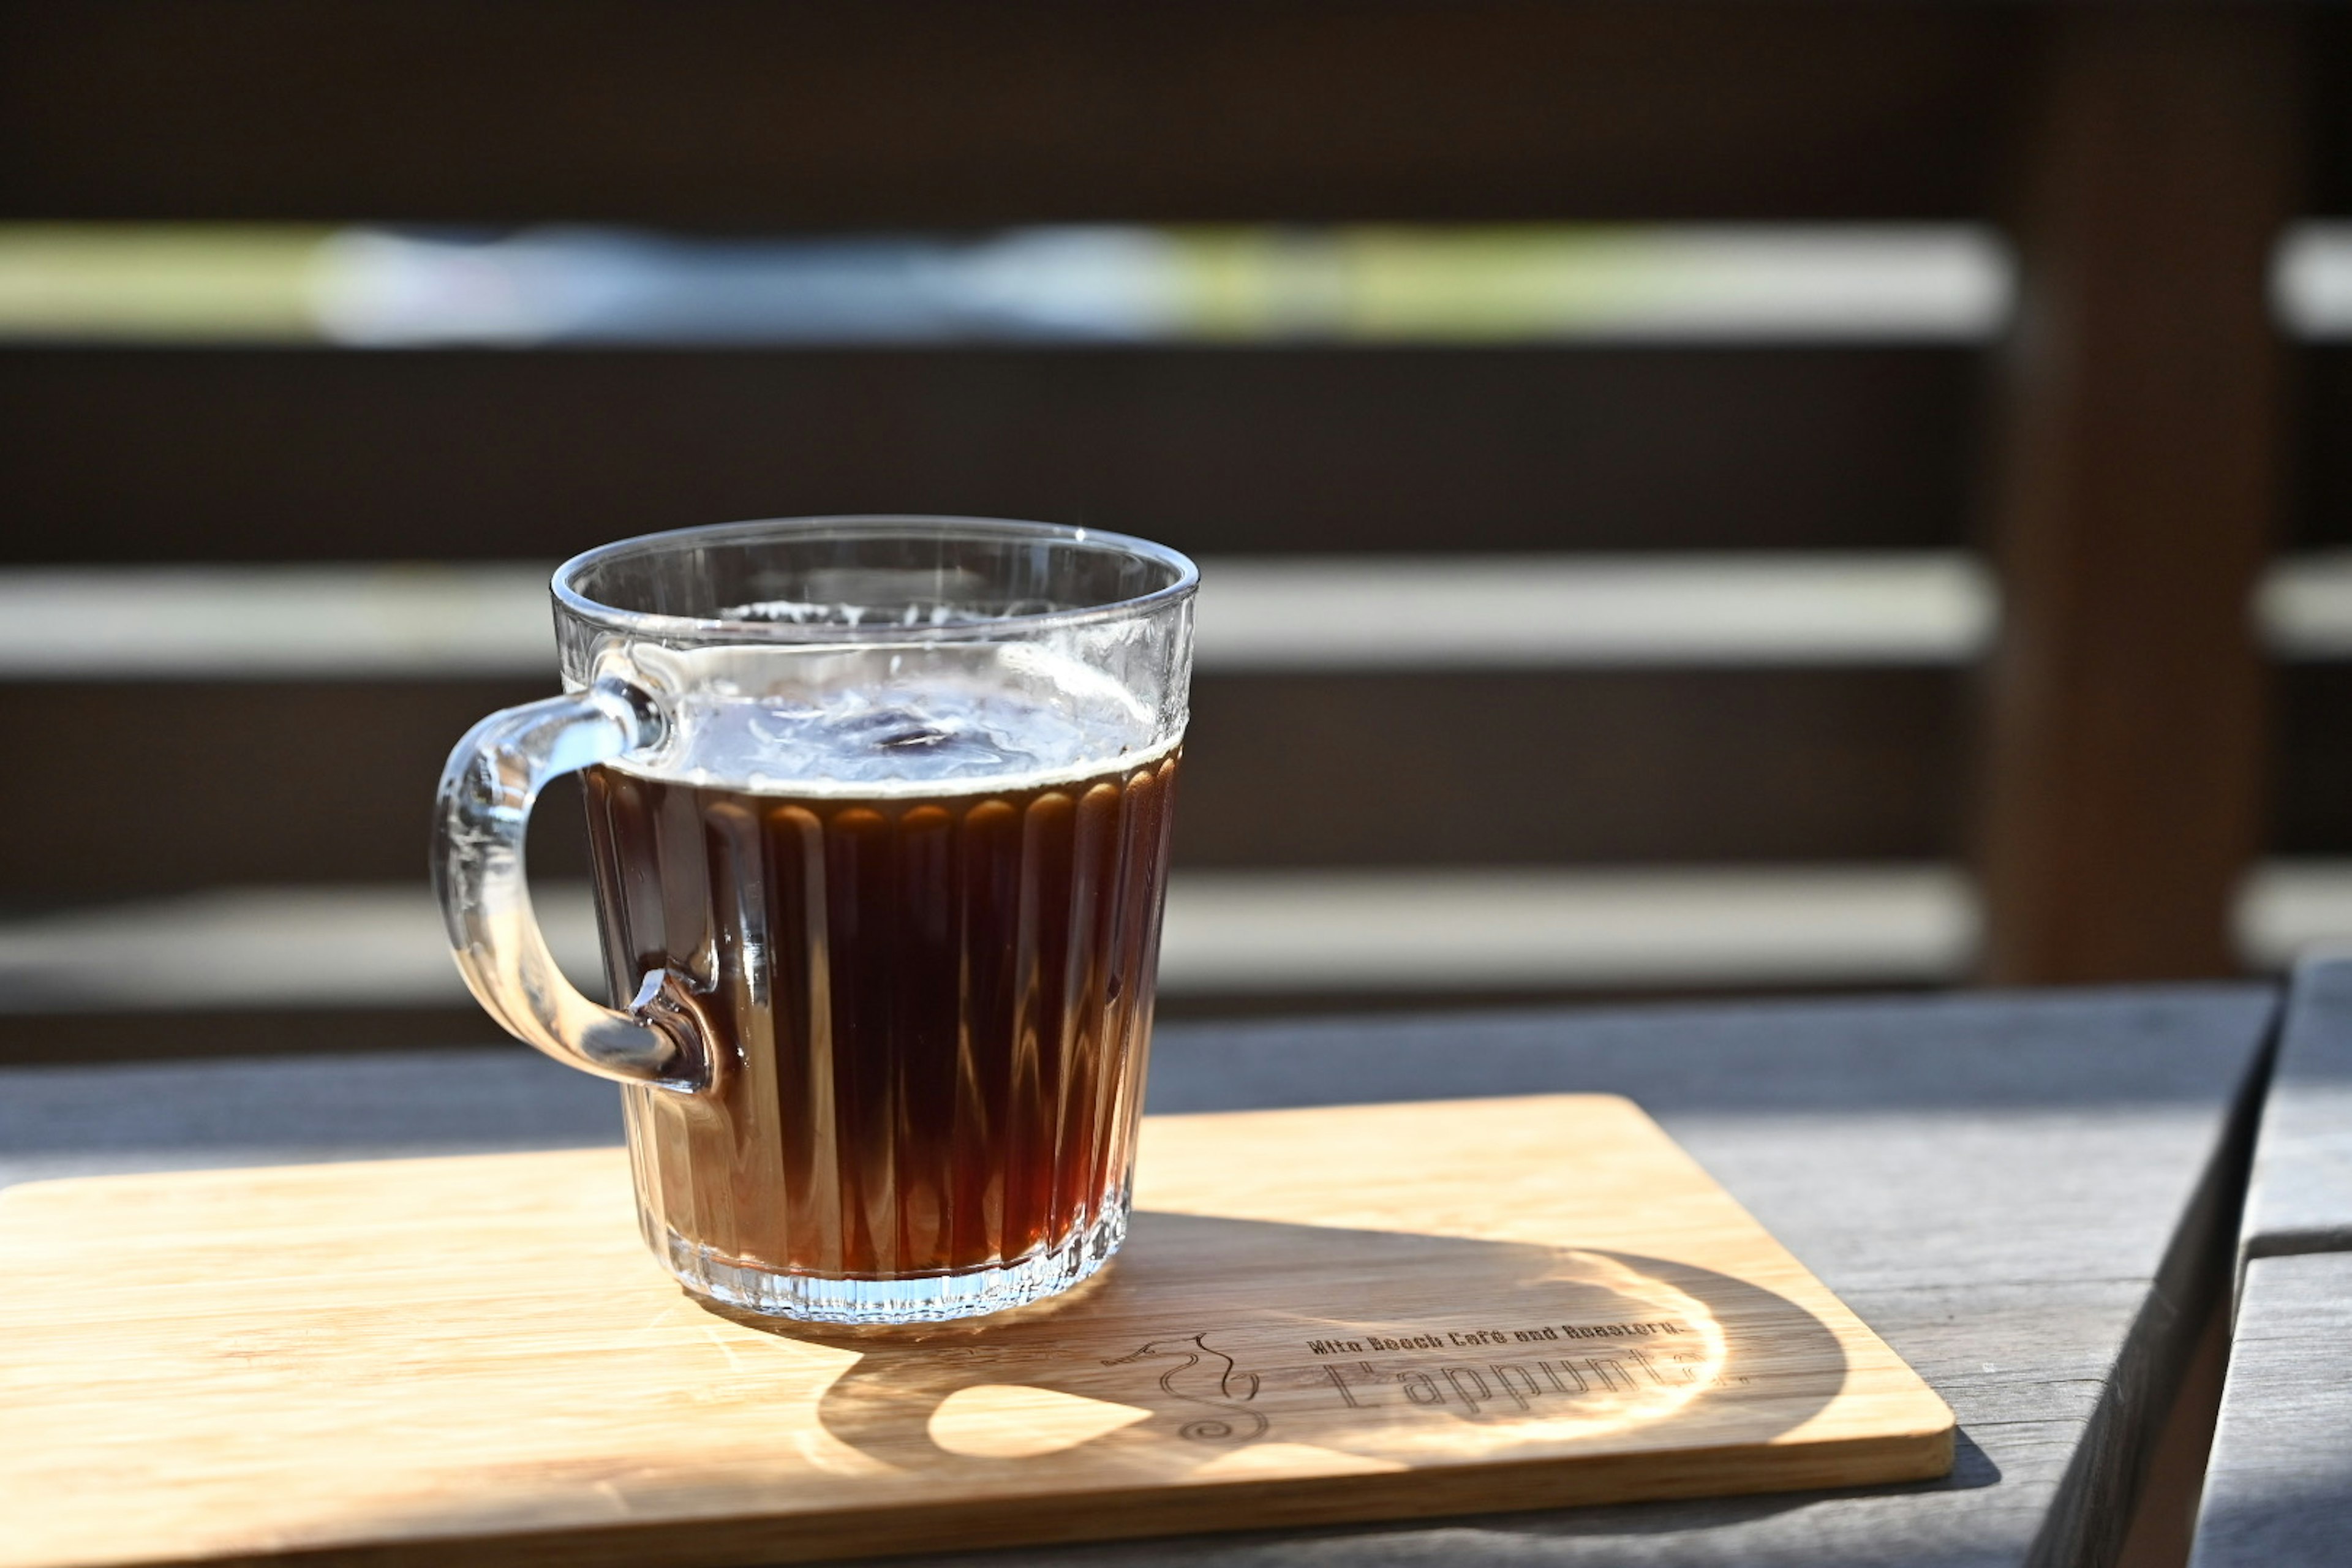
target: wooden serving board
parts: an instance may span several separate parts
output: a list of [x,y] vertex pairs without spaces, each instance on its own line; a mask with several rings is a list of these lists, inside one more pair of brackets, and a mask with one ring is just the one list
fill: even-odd
[[0,1563],[237,1563],[287,1553],[374,1564],[743,1563],[1929,1479],[1950,1466],[1953,1418],[1945,1405],[1630,1101],[1568,1096],[1160,1118],[1146,1123],[1135,1231],[1118,1260],[1071,1296],[990,1320],[908,1331],[750,1325],[697,1305],[646,1257],[633,1223],[626,1160],[619,1149],[72,1180],[0,1194]]

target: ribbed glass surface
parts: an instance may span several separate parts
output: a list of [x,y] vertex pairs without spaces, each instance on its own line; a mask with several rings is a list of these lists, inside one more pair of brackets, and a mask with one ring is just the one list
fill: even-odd
[[1122,1237],[1146,1056],[1176,757],[1174,752],[1089,776],[1022,790],[877,799],[801,798],[650,777],[604,765],[585,775],[606,952],[619,989],[664,968],[696,977],[724,1070],[717,1093],[691,1096],[633,1086],[624,1093],[646,1240],[690,1288],[754,1310],[856,1321],[909,1321],[989,1311],[1061,1289],[1096,1268]]

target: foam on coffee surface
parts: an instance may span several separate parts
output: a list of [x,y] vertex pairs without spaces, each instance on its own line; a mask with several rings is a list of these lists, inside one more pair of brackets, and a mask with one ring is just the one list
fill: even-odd
[[747,689],[741,679],[708,680],[675,705],[672,738],[663,747],[621,759],[614,764],[632,773],[695,784],[783,795],[890,796],[1024,788],[1094,774],[1124,762],[1142,763],[1170,749],[1173,741],[1153,743],[1152,719],[1120,687],[1097,673],[1030,647],[1014,668],[905,669],[877,659],[831,670],[832,679],[772,678]]

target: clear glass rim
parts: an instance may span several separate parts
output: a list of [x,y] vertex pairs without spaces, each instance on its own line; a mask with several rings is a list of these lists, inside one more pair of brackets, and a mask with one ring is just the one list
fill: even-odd
[[[1080,526],[992,518],[919,514],[844,514],[751,520],[670,530],[614,542],[577,554],[556,569],[550,586],[559,605],[580,619],[646,640],[719,638],[775,643],[916,643],[1005,640],[1041,631],[1145,615],[1192,596],[1199,585],[1198,567],[1176,550],[1133,536]],[[580,575],[616,561],[697,545],[826,532],[855,535],[1057,542],[1099,549],[1161,564],[1175,574],[1171,582],[1149,593],[1103,604],[939,626],[864,626],[689,616],[626,609],[593,599],[574,585]]]

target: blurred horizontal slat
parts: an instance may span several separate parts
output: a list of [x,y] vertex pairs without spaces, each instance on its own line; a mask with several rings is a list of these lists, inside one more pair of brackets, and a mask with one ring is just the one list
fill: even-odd
[[[1966,880],[1948,868],[1916,865],[1562,871],[1182,872],[1171,893],[1164,990],[1171,998],[1317,994],[1326,999],[1674,987],[1942,984],[1962,976],[1976,946],[1980,912]],[[422,886],[238,889],[0,921],[0,1016],[21,1021],[0,1032],[0,1052],[33,1060],[69,1017],[75,1040],[97,1040],[110,1054],[170,1055],[178,1047],[230,1050],[299,1037],[314,1048],[417,1044],[488,1037],[448,963],[438,920]],[[2352,858],[2269,860],[2248,874],[2234,911],[2238,945],[2250,966],[2277,971],[2312,950],[2352,948]],[[541,879],[540,910],[562,959],[586,985],[601,981],[585,884]]]
[[1962,674],[1931,670],[1715,670],[1211,679],[1198,683],[1175,837],[1179,863],[1237,868],[1304,865],[1608,863],[1936,858],[1958,853]]
[[[1606,987],[1944,983],[1962,975],[1977,942],[1978,908],[1964,879],[1946,868],[1795,867],[1606,871],[1457,870],[1181,874],[1171,893],[1164,984],[1171,996],[1278,992],[1342,994]],[[455,1023],[470,1022],[436,913],[421,886],[237,889],[0,922],[0,1014],[311,1012],[331,1034],[335,1011],[375,1008],[455,1009]],[[2311,949],[2352,947],[2352,858],[2269,861],[2249,874],[2235,913],[2239,944],[2250,965],[2278,970]],[[595,928],[584,884],[551,881],[541,884],[541,916],[561,957],[584,985],[600,984]]]
[[1663,556],[1213,558],[1203,563],[1197,652],[1203,670],[1419,669],[1576,666],[1945,664],[1969,661],[1988,643],[1998,611],[1989,574],[1958,553],[1877,554],[1794,552],[1770,556]]
[[1994,122],[2023,18],[1999,7],[1496,3],[1433,5],[1317,0],[1212,7],[897,0],[862,5],[528,0],[489,6],[439,0],[331,9],[289,1],[119,0],[104,6],[12,6],[0,13],[0,144],[38,151],[0,169],[0,209],[43,217],[354,218],[498,225],[536,219],[791,228],[1155,218],[1202,221],[1542,216],[1918,216],[1980,210]]
[[2281,325],[2303,339],[2323,341],[2352,337],[2352,222],[2308,222],[2296,225],[2283,236],[2273,258],[2271,290],[2273,310]]
[[[1980,567],[1959,554],[1806,554],[1801,555],[1594,557],[1213,557],[1202,562],[1197,658],[1202,671],[1502,668],[1619,665],[1942,664],[1965,661],[1982,649],[1995,615],[1992,587]],[[547,564],[0,569],[0,680],[336,679],[543,674],[551,665]]]
[[[50,737],[79,760],[55,768],[13,767],[0,780],[0,816],[14,826],[0,837],[0,897],[34,900],[103,898],[120,892],[253,882],[401,879],[423,877],[433,784],[452,744],[482,713],[550,693],[552,675],[538,680],[158,687],[93,684],[0,688],[0,733]],[[577,830],[548,836],[550,869],[586,866]]]
[[[1177,842],[1180,862],[1223,866],[1935,858],[1957,852],[1959,671],[1854,668],[1202,678],[1197,684]],[[0,688],[0,728],[16,736],[71,737],[72,766],[13,768],[0,784],[0,885],[13,898],[51,900],[234,883],[398,880],[422,875],[430,791],[449,746],[483,712],[551,690],[552,679],[536,681],[18,684]],[[533,864],[552,874],[584,869],[576,807],[550,804]]]
[[[147,903],[108,907],[0,924],[0,1009],[25,1014],[132,1010],[433,1006],[462,1003],[464,994],[429,896],[421,887],[226,889]],[[594,918],[584,884],[553,883],[543,888],[540,911],[542,927],[569,971],[585,985],[600,973]]]
[[1965,974],[1977,943],[1975,903],[1964,876],[1947,868],[1906,867],[1565,872],[1538,870],[1365,871],[1297,875],[1189,873],[1171,882],[1163,962],[1171,992],[1425,992],[1449,989],[1953,983]]
[[256,351],[15,350],[0,353],[0,561],[51,563],[557,558],[619,536],[729,519],[841,511],[930,511],[1044,518],[1138,532],[1196,552],[1952,548],[1962,539],[1975,366],[1961,349],[1595,350],[1225,350],[430,353],[389,356]]
[[2286,969],[2308,952],[2319,951],[2352,952],[2352,858],[2273,859],[2252,868],[2242,886],[2235,911],[2236,943],[2244,961],[2254,968],[2274,971]]
[[549,677],[553,665],[549,565],[390,563],[354,566],[0,568],[0,680],[331,680],[376,678]]
[[[1329,991],[1373,993],[1593,986],[1946,983],[1963,973],[1975,942],[1974,904],[1963,877],[1942,868],[1790,868],[1601,873],[1514,871],[1180,874],[1171,887],[1160,974],[1170,994]],[[420,888],[236,889],[0,924],[0,1014],[448,1006],[464,999],[435,909]],[[602,988],[595,923],[584,885],[556,882],[541,887],[539,917],[559,958],[583,987]]]
[[1655,344],[1979,342],[2006,325],[2013,290],[2008,256],[1990,229],[1960,225],[1045,226],[974,235],[854,235],[713,239],[632,229],[566,227],[467,237],[360,226],[0,224],[0,341],[213,345],[287,343],[363,348],[1047,343],[1347,342],[1371,344],[1643,342]]
[[2339,662],[2352,658],[2352,549],[2332,549],[2308,552],[2273,560],[2263,573],[2257,588],[2252,619],[2267,651],[2276,658],[2300,662]]
[[2273,562],[2258,585],[2253,619],[2268,651],[2275,657],[2294,660],[2339,660],[2352,658],[2352,550],[2329,550]]

